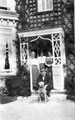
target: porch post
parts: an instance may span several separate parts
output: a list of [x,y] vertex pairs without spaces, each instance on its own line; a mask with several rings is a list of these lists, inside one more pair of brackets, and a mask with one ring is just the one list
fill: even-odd
[[32,79],[32,66],[30,64],[30,86],[31,92],[33,92],[33,88]]
[[64,35],[62,32],[62,30],[59,34],[59,32],[57,33],[53,33],[52,36],[52,42],[53,56],[53,68],[52,66],[53,74],[53,85],[54,89],[61,91],[64,91],[64,77],[63,64],[67,63],[66,62],[65,56],[64,41],[63,36],[64,38],[63,34]]

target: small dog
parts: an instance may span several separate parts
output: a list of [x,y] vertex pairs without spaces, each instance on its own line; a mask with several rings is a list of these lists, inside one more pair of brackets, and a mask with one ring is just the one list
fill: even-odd
[[41,103],[41,101],[45,101],[46,103],[47,99],[46,90],[44,83],[45,82],[39,82],[39,86],[38,95],[38,99]]

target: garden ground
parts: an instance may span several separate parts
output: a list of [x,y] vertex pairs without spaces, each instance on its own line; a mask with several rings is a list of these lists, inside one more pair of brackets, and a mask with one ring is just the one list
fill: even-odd
[[54,100],[49,98],[49,101],[45,103],[43,102],[41,103],[37,101],[37,97],[30,97],[26,98],[27,97],[23,98],[20,98],[17,100],[7,104],[0,104],[0,120],[43,120],[41,119],[46,120],[75,120],[75,102],[68,100],[64,100],[54,99]]

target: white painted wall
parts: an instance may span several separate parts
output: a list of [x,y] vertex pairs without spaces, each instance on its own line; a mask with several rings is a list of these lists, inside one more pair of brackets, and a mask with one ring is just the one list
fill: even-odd
[[[7,26],[5,30],[5,28],[2,28],[0,31],[0,75],[15,75],[17,70],[16,57],[16,48],[13,40],[17,39],[16,38],[16,34],[15,36],[16,30],[13,26],[11,28]],[[4,69],[5,67],[5,56],[6,58],[5,53],[5,49],[6,43],[8,43],[9,51],[9,59],[10,69],[8,69],[9,73],[5,72],[8,70]]]
[[16,3],[15,0],[0,0],[0,7],[6,7],[13,12],[15,12],[15,7]]
[[15,7],[16,3],[15,0],[7,0],[7,6],[11,11],[15,12]]
[[7,7],[7,0],[0,0],[0,7]]

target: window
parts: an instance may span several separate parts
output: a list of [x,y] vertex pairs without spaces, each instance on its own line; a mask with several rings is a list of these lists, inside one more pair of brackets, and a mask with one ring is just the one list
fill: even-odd
[[10,69],[9,60],[9,52],[8,43],[6,43],[6,48],[5,61],[5,69]]
[[37,0],[38,6],[38,12],[49,11],[49,10],[53,10],[53,0]]

